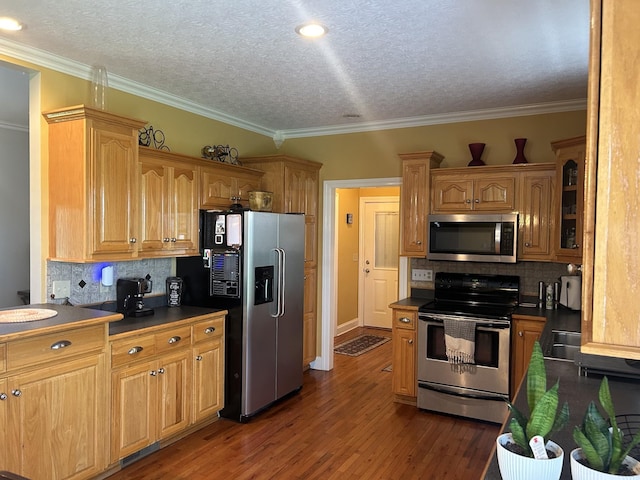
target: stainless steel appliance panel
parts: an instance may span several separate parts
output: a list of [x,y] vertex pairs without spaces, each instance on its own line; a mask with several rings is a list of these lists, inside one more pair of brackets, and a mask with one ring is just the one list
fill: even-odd
[[304,215],[281,215],[279,219],[278,242],[280,250],[279,257],[282,270],[281,283],[278,288],[282,305],[281,312],[277,322],[277,343],[278,349],[276,394],[278,398],[302,386],[303,330],[304,265]]
[[[445,352],[443,315],[431,314],[432,315],[420,314],[418,325],[418,379],[421,381],[452,385],[463,388],[509,395],[510,321],[491,319],[483,320],[475,318],[469,320],[476,321],[476,364],[464,364],[460,365],[450,364],[447,360]],[[457,316],[456,318],[463,319],[464,317]]]

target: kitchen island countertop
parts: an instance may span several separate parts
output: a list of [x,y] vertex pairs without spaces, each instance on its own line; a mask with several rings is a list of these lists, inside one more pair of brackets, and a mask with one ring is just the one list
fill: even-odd
[[111,312],[74,306],[51,304],[38,304],[24,305],[2,309],[2,310],[25,309],[43,309],[54,310],[58,313],[54,316],[46,319],[33,321],[13,323],[0,323],[0,342],[8,341],[20,338],[26,338],[51,332],[58,331],[62,331],[83,326],[108,322],[117,322],[123,318],[122,314],[115,312]]

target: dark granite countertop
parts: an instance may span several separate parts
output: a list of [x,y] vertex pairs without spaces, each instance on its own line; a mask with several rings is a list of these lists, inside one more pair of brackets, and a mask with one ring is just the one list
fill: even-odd
[[154,308],[154,314],[149,316],[139,317],[127,317],[120,321],[109,325],[109,335],[113,336],[129,334],[148,328],[156,327],[185,320],[191,321],[199,317],[209,315],[213,313],[224,312],[226,315],[226,310],[210,308],[186,306],[178,307],[160,307]]
[[[563,307],[551,310],[522,307],[518,307],[515,313],[522,315],[543,316],[547,319],[540,341],[545,356],[545,363],[547,371],[547,387],[550,388],[556,380],[560,381],[559,392],[561,402],[567,401],[570,409],[570,418],[567,427],[552,438],[565,450],[564,464],[561,479],[571,479],[569,455],[572,450],[577,447],[572,436],[573,427],[581,422],[585,411],[591,400],[597,401],[602,375],[579,376],[577,365],[572,361],[547,358],[551,345],[551,337],[554,330],[574,332],[580,332],[581,324],[580,312],[570,310]],[[615,409],[617,414],[640,414],[640,381],[621,377],[609,376],[609,382]],[[501,480],[496,456],[494,452],[488,464],[484,480]],[[525,383],[515,399],[515,405],[528,414]],[[507,433],[509,418],[503,426],[502,431]]]
[[74,306],[51,304],[40,304],[22,305],[14,307],[1,309],[2,310],[25,309],[47,309],[56,311],[57,315],[46,319],[34,321],[14,323],[0,323],[0,341],[5,341],[29,337],[55,331],[62,331],[67,329],[99,323],[112,322],[116,322],[124,317],[119,313],[85,308]]

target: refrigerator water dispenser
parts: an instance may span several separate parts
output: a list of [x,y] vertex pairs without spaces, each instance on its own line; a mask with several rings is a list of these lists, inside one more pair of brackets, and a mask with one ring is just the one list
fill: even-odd
[[257,305],[273,302],[273,290],[274,270],[274,266],[255,267],[255,297],[254,304]]

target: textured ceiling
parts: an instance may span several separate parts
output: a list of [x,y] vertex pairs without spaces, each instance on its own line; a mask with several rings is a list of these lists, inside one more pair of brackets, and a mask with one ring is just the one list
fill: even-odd
[[[440,115],[536,105],[586,99],[589,22],[588,0],[264,0],[170,0],[0,0],[0,16],[14,16],[27,25],[22,32],[0,34],[1,39],[54,54],[89,66],[102,64],[110,74],[150,87],[207,110],[274,133],[403,120],[410,118],[426,119]],[[312,41],[298,36],[293,28],[312,19],[328,25],[329,34]],[[360,118],[344,118],[355,113]]]

